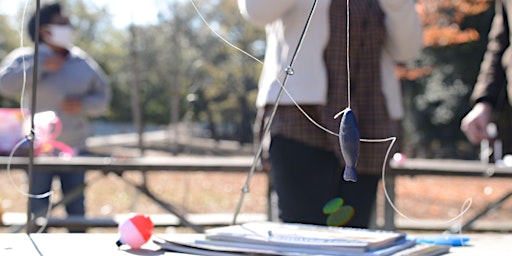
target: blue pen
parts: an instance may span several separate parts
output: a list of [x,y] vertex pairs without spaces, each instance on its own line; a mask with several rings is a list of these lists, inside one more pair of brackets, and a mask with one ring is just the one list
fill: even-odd
[[417,239],[417,243],[424,243],[440,245],[457,246],[463,246],[470,240],[468,239],[470,238],[457,235],[440,235],[436,236],[432,236],[420,238]]

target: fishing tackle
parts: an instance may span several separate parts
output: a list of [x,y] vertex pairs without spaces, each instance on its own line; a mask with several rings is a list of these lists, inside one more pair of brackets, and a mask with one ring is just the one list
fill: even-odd
[[138,249],[148,241],[152,237],[154,225],[151,219],[148,215],[136,214],[120,223],[118,229],[120,237],[116,244],[119,247],[124,244],[128,245],[133,249]]
[[335,116],[335,118],[343,113],[343,116],[340,123],[339,134],[339,140],[340,144],[341,152],[346,164],[344,171],[343,177],[345,181],[357,182],[357,176],[356,167],[359,155],[360,139],[360,135],[358,126],[357,121],[354,114],[350,108],[347,108],[341,112]]

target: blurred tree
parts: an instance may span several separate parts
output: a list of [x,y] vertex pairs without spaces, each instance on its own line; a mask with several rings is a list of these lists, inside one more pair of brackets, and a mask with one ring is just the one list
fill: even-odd
[[20,38],[19,34],[15,29],[10,26],[8,17],[4,15],[0,15],[0,34],[2,35],[0,38],[0,59],[3,59],[9,52],[11,50],[19,46],[20,42]]
[[129,36],[127,30],[122,30],[113,26],[111,16],[108,10],[103,6],[96,6],[87,0],[71,0],[66,2],[66,10],[71,13],[71,22],[75,28],[75,44],[83,49],[91,55],[100,66],[104,69],[108,76],[112,87],[112,97],[111,110],[107,118],[111,121],[119,121],[128,122],[132,119],[131,110],[126,112],[126,106],[129,106],[131,77],[130,79],[128,44]]
[[[216,139],[229,138],[238,140],[242,143],[252,141],[252,125],[255,114],[254,102],[261,64],[229,46],[215,35],[217,33],[235,45],[262,60],[265,36],[262,28],[251,26],[237,11],[236,2],[229,0],[208,1],[200,0],[193,1],[208,24],[203,21],[190,1],[163,1],[159,3],[162,7],[157,14],[158,20],[157,24],[133,26],[131,31],[137,35],[132,37],[128,28],[113,27],[111,15],[105,6],[98,6],[87,0],[68,0],[64,9],[72,15],[72,23],[77,30],[75,43],[86,51],[104,68],[112,83],[113,97],[110,113],[106,119],[117,122],[131,122],[133,115],[130,106],[130,92],[136,71],[144,120],[146,123],[175,125],[184,121],[197,123],[209,128],[211,135]],[[16,46],[4,42],[12,37],[2,37],[0,44],[0,54],[13,50]],[[6,21],[1,17],[0,28],[3,34],[8,34],[9,25],[3,26]],[[133,58],[137,58],[136,67],[132,66]],[[16,37],[15,44],[20,37]]]
[[[222,86],[209,86],[204,88],[205,95],[211,99],[222,99],[221,102],[212,101],[207,108],[213,116],[214,122],[224,124],[221,128],[235,134],[240,142],[252,142],[252,124],[254,120],[256,110],[254,104],[257,91],[257,82],[261,68],[261,64],[242,53],[234,49],[215,37],[216,43],[215,49],[210,52],[213,62],[209,63],[208,70],[217,69],[221,72],[210,72],[213,84]],[[265,36],[262,28],[249,24],[237,11],[234,16],[232,10],[237,10],[237,1],[221,0],[207,16],[208,20],[212,20],[217,32],[221,33],[224,38],[240,48],[261,59],[263,55],[263,49],[257,47],[264,44]]]
[[[20,46],[20,34],[11,25],[8,17],[4,15],[0,15],[0,61],[12,50]],[[19,103],[13,99],[7,98],[0,96],[0,107],[7,108],[18,107]]]
[[[212,137],[217,139],[228,137],[244,142],[252,141],[251,125],[255,115],[254,96],[260,64],[230,47],[215,35],[200,17],[190,2],[171,1],[166,9],[159,14],[160,24],[152,26],[138,27],[138,40],[137,44],[141,82],[144,86],[143,97],[144,115],[152,122],[177,124],[186,118],[190,121],[204,123],[209,130]],[[261,57],[261,52],[256,51],[255,45],[265,38],[261,29],[249,26],[238,12],[234,15],[232,11],[236,7],[234,1],[222,1],[196,1],[201,14],[211,27],[218,33],[237,46]]]
[[418,59],[405,65],[406,72],[399,72],[403,78],[403,86],[406,110],[406,117],[403,123],[404,129],[404,141],[402,150],[408,155],[413,157],[442,158],[476,158],[475,148],[471,145],[460,131],[459,127],[461,118],[469,111],[469,95],[476,80],[483,54],[486,47],[488,33],[494,10],[493,1],[489,0],[417,0],[417,8],[424,25],[424,37],[425,47]]

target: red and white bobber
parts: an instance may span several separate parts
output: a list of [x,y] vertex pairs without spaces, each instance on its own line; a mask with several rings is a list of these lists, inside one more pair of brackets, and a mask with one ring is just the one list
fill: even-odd
[[153,233],[153,229],[154,225],[152,221],[148,215],[136,214],[123,222],[119,224],[118,228],[120,239],[116,243],[118,247],[124,244],[129,245],[133,249],[138,249],[148,241],[151,237]]

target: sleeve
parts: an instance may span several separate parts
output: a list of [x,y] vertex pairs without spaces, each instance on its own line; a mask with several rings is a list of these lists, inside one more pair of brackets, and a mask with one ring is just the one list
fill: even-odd
[[476,104],[478,102],[488,102],[494,106],[497,104],[500,93],[506,84],[506,76],[501,61],[504,53],[510,44],[509,39],[509,31],[506,13],[503,10],[503,6],[500,1],[496,1],[496,11],[494,16],[489,34],[489,40],[480,69],[478,77],[470,99],[472,104]]
[[380,7],[381,7],[385,14],[385,19],[384,21],[387,35],[384,50],[388,52],[391,57],[397,62],[403,62],[417,57],[423,47],[423,34],[422,25],[415,7],[415,1],[411,0],[379,0]]
[[[0,94],[10,98],[15,98],[20,96],[24,84],[28,89],[32,84],[33,73],[34,67],[33,62],[34,58],[32,53],[29,53],[30,49],[23,48],[15,50],[5,57],[0,66]],[[39,63],[43,63],[44,59],[47,55],[40,54]],[[41,77],[44,71],[39,67],[37,76]],[[42,65],[38,66],[42,68]]]
[[283,14],[291,8],[296,4],[297,0],[238,0],[238,5],[240,12],[245,18],[254,23],[260,25],[264,25],[270,23],[275,20],[283,16]]
[[109,110],[111,98],[111,90],[109,81],[106,75],[99,65],[91,58],[88,58],[87,61],[93,70],[93,74],[91,80],[89,81],[90,85],[88,94],[82,99],[82,107],[88,116],[95,117],[103,115]]

